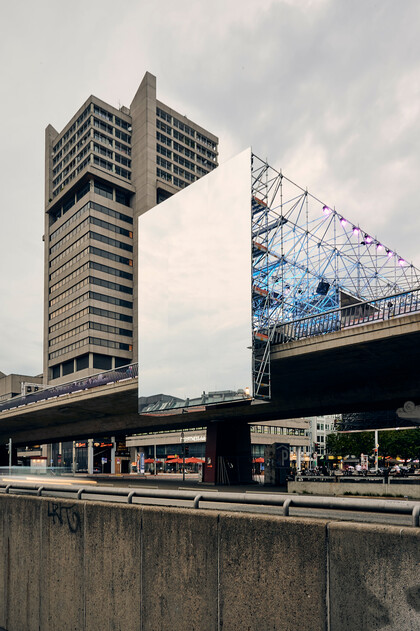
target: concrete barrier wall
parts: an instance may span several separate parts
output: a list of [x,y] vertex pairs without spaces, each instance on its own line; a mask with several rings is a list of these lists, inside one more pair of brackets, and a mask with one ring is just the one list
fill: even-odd
[[420,484],[397,484],[399,483],[384,484],[380,482],[327,482],[305,481],[299,482],[298,481],[288,482],[288,493],[308,493],[316,495],[329,495],[334,496],[347,494],[370,495],[375,495],[380,496],[387,495],[395,497],[406,497],[412,499],[420,499]]
[[50,500],[43,498],[1,495],[0,503],[0,626],[9,631],[55,631],[62,629],[78,631],[119,630],[163,631],[268,630],[294,631],[299,628],[315,631],[340,631],[347,628],[416,631],[420,628],[420,529],[351,524],[318,520],[180,509]]

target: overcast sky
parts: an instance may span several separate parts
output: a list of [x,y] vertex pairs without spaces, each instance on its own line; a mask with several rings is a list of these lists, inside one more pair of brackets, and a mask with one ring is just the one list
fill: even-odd
[[221,162],[251,145],[254,152],[354,222],[359,222],[370,233],[420,267],[419,241],[420,105],[420,2],[416,0],[170,0],[125,0],[119,4],[112,0],[18,0],[0,3],[1,110],[0,123],[1,158],[0,305],[0,371],[33,374],[42,372],[43,217],[44,197],[44,129],[50,122],[59,132],[91,93],[115,106],[129,105],[146,70],[157,76],[157,97],[219,136]]

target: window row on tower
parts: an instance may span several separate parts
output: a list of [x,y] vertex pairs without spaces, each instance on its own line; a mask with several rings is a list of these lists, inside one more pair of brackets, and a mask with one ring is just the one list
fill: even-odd
[[64,313],[65,313],[76,306],[88,300],[95,300],[100,301],[117,306],[129,309],[133,309],[133,303],[130,301],[128,301],[111,296],[98,293],[98,292],[89,291],[76,298],[65,305],[54,311],[49,314],[49,319],[52,320]]
[[92,345],[128,351],[132,351],[132,345],[127,343],[117,342],[89,336],[83,339],[79,340],[56,351],[49,353],[49,359],[51,360],[68,353],[73,351],[83,346],[88,345]]
[[[90,104],[84,113],[83,118],[79,116],[80,124],[76,121],[63,136],[53,147],[53,197],[57,196],[66,185],[84,168],[89,164],[93,164],[128,180],[131,180],[131,159],[126,156],[131,156],[131,123],[120,118],[94,104]],[[97,141],[93,143],[92,138]],[[89,116],[92,111],[93,115]]]
[[96,330],[107,333],[128,337],[132,337],[133,333],[131,330],[101,323],[93,321],[88,321],[50,340],[48,345],[51,347],[56,345],[87,330]]
[[94,306],[89,306],[54,324],[49,327],[49,332],[53,333],[87,315],[96,315],[101,317],[123,322],[132,323],[133,319],[131,315],[124,314],[117,312],[99,308]]

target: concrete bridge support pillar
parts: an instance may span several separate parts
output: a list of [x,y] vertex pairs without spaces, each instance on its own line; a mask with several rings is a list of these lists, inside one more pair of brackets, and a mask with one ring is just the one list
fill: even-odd
[[297,446],[296,451],[297,455],[296,466],[296,470],[300,472],[301,470],[301,452],[302,448],[301,446]]
[[116,445],[115,436],[113,436],[112,435],[111,440],[113,446],[111,449],[111,474],[115,474],[115,463]]
[[215,484],[249,484],[252,480],[252,463],[251,450],[250,427],[247,423],[235,421],[221,422],[211,422],[207,427],[207,434],[206,451],[203,480],[205,482]]
[[93,459],[94,454],[93,449],[93,439],[89,439],[88,442],[88,474],[93,474],[93,463],[94,457]]

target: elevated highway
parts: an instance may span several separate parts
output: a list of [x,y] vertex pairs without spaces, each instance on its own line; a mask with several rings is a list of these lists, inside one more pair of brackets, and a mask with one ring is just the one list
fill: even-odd
[[4,443],[10,438],[17,444],[61,441],[92,436],[123,434],[167,429],[200,427],[214,421],[239,421],[250,422],[334,413],[396,409],[409,400],[420,403],[420,312],[396,318],[369,323],[330,333],[272,346],[271,355],[272,401],[265,403],[248,401],[222,406],[210,406],[205,410],[163,415],[138,415],[137,410],[137,378],[127,379],[0,412],[0,441]]

